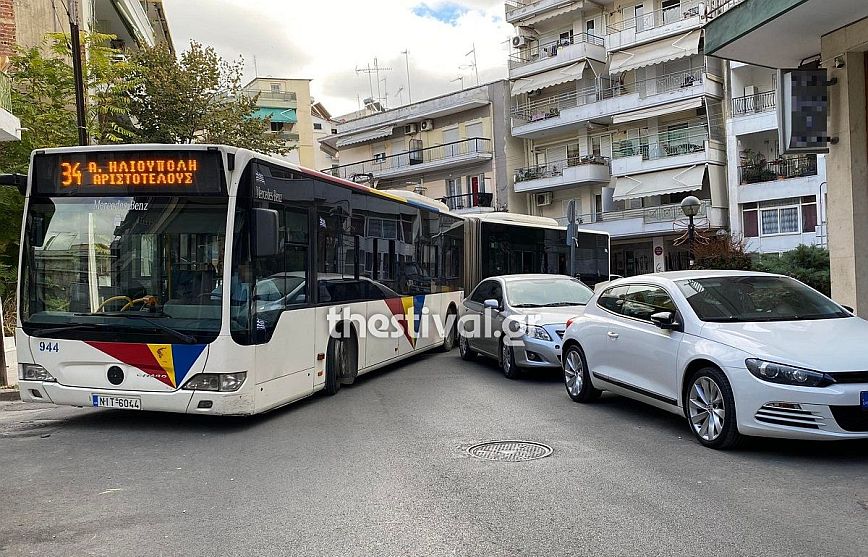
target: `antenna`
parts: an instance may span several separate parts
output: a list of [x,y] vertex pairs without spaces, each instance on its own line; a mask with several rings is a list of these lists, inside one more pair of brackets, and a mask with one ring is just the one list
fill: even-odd
[[403,95],[404,87],[400,86],[394,95],[398,97],[398,106],[402,106],[403,104]]
[[412,99],[410,83],[410,79],[409,56],[409,50],[405,49],[402,53],[405,57],[406,70],[407,82],[408,102],[412,105]]
[[259,77],[257,61],[257,59],[256,55],[253,55],[253,60],[255,77]]
[[479,79],[477,61],[476,51],[475,46],[475,41],[472,45],[472,50],[465,54],[465,57],[473,55],[473,62],[464,67],[473,67],[475,74],[476,85],[479,86]]
[[[373,67],[370,63],[363,68],[356,67],[356,73],[364,73],[368,75],[370,91],[370,97],[377,100],[381,103],[385,104],[385,100],[382,96],[380,85],[381,79],[380,81],[379,71],[391,71],[391,68],[385,67],[380,67],[378,63],[376,56],[373,60]],[[374,94],[373,79],[375,75],[377,82],[377,94],[375,98]]]
[[460,81],[461,85],[460,91],[464,89],[464,77],[459,75],[459,76],[449,82],[453,82]]

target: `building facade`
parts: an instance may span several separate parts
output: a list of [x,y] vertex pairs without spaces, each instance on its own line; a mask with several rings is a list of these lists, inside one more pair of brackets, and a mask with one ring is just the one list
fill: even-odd
[[259,118],[270,119],[270,131],[284,139],[286,145],[293,148],[284,158],[290,162],[309,168],[315,168],[319,148],[314,139],[314,124],[311,109],[310,79],[276,78],[263,78],[257,77],[244,87],[245,93],[256,97],[258,108],[254,115]]
[[499,210],[526,212],[524,196],[516,195],[512,187],[512,169],[523,161],[522,142],[511,137],[509,112],[510,90],[508,81],[502,80],[388,110],[366,111],[337,125],[337,134],[332,134],[322,140],[323,144],[339,153],[340,165],[321,169],[340,177],[369,184],[377,189],[398,189],[412,191],[443,201],[450,209],[460,212],[481,212]]
[[15,141],[21,139],[21,124],[19,118],[12,113],[11,89],[12,85],[10,78],[5,72],[9,63],[9,57],[14,53],[17,26],[15,16],[14,0],[0,0],[0,141]]
[[574,198],[582,227],[609,232],[612,238],[612,273],[627,275],[684,268],[689,262],[683,239],[687,226],[678,204],[687,195],[697,195],[703,203],[697,225],[711,233],[728,226],[728,207],[724,113],[724,68],[720,62],[703,54],[704,3],[692,0],[658,0],[605,2],[538,0],[510,0],[506,5],[506,19],[515,29],[508,71],[512,85],[512,135],[525,141],[526,164],[514,170],[514,190],[526,195],[530,213],[565,220],[567,203]]
[[868,2],[861,0],[712,0],[706,30],[706,49],[709,54],[738,62],[780,69],[807,67],[825,69],[828,77],[828,132],[831,138],[824,164],[828,184],[826,197],[827,233],[831,265],[832,295],[839,302],[854,307],[860,315],[868,311],[868,167],[868,85],[868,58],[865,53],[868,42]]

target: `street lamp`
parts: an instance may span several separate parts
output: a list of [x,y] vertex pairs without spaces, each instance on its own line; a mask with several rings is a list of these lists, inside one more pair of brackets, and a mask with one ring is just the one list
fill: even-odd
[[694,264],[694,253],[695,231],[694,217],[698,214],[701,208],[701,202],[696,196],[689,196],[681,201],[681,209],[685,216],[687,216],[689,220],[688,229],[688,240],[689,262],[691,268]]

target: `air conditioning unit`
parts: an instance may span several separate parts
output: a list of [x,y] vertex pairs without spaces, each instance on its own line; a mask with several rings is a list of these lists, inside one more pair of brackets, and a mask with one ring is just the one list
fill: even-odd
[[524,36],[519,35],[512,38],[512,46],[516,48],[520,48],[525,46],[528,42],[528,38]]
[[551,205],[552,201],[552,192],[546,192],[544,193],[539,193],[534,196],[536,207],[542,207],[546,206]]
[[422,120],[420,127],[421,131],[429,131],[433,129],[434,129],[433,119]]
[[416,123],[406,124],[404,131],[405,135],[411,135],[417,133],[418,129],[418,127]]

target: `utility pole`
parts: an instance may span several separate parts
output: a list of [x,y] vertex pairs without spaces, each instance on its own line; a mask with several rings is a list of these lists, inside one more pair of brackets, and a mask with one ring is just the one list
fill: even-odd
[[71,51],[75,84],[76,113],[79,145],[85,146],[89,143],[86,123],[85,104],[85,96],[79,21],[78,20],[78,0],[69,0],[69,5],[68,14],[69,18],[71,38]]
[[410,84],[410,76],[409,57],[409,53],[408,48],[401,52],[405,57],[405,61],[407,77],[407,83],[408,103],[412,105],[412,98]]

